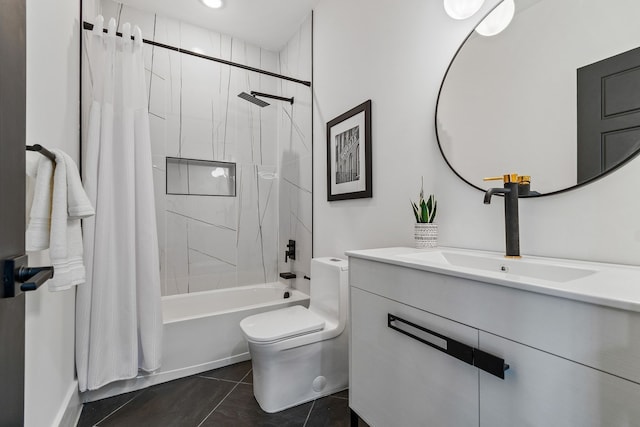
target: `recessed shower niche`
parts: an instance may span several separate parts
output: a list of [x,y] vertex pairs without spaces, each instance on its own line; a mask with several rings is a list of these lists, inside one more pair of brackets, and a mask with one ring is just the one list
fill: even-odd
[[166,194],[171,195],[228,196],[236,197],[236,164],[231,162],[224,162],[204,160],[166,157]]
[[[109,0],[102,0],[101,10],[106,22],[114,16],[119,32],[127,21],[139,25],[144,39],[241,65],[234,66],[148,44],[143,45],[146,74],[161,270],[162,292],[164,296],[279,281],[279,271],[295,271],[300,279],[296,284],[303,292],[308,285],[302,277],[310,275],[312,212],[312,161],[311,90],[309,86],[251,70],[257,69],[307,82],[311,81],[311,16],[302,23],[298,32],[279,50],[269,50],[209,29]],[[269,105],[263,107],[239,97],[239,93],[252,91],[295,99],[294,103],[266,98]],[[284,263],[284,255],[289,238],[297,241],[297,260]],[[85,57],[83,75],[86,81],[91,74]],[[83,90],[83,96],[90,96],[91,90]]]

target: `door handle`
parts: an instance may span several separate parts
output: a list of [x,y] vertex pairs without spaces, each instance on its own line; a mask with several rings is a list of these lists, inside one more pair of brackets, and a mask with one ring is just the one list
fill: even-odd
[[0,287],[0,298],[10,298],[15,297],[24,292],[36,290],[54,275],[54,270],[53,266],[36,267],[27,267],[28,258],[26,254],[15,257],[9,258],[2,260],[2,287]]
[[48,280],[53,277],[53,266],[48,266],[44,267],[20,267],[15,275],[20,278],[17,280],[23,282],[20,286],[20,290],[24,292],[36,290],[38,288]]

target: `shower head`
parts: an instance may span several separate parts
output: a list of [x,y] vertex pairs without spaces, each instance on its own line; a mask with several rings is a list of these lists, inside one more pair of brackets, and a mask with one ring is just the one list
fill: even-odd
[[257,97],[261,97],[283,101],[288,102],[293,105],[294,101],[294,97],[288,98],[284,97],[270,94],[253,91],[249,94],[243,92],[238,95],[239,97],[255,104],[261,107],[264,107],[270,104],[257,98]]
[[259,106],[260,107],[264,107],[270,105],[270,104],[262,100],[257,98],[253,95],[251,95],[245,92],[241,92],[238,96],[239,97],[254,104]]

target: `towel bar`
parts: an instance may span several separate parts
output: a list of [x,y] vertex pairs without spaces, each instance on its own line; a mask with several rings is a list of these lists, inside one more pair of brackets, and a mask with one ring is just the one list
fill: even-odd
[[27,151],[33,151],[38,152],[51,160],[55,162],[56,158],[54,154],[39,144],[35,144],[33,145],[27,145],[26,148]]

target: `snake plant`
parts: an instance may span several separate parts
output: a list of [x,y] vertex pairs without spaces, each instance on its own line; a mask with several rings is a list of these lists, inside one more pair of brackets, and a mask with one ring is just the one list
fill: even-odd
[[417,204],[411,200],[411,203],[416,220],[417,223],[432,223],[435,219],[436,215],[437,203],[433,194],[429,195],[427,200],[424,199],[424,195],[423,182],[422,183],[421,190],[419,196],[419,200]]

